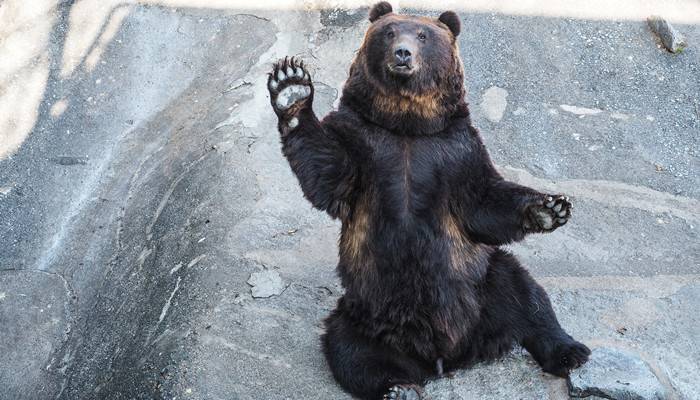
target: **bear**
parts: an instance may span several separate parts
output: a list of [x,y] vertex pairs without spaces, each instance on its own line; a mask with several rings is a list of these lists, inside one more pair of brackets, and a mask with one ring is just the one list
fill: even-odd
[[456,41],[462,22],[456,12],[446,11],[437,18],[394,13],[391,4],[382,1],[370,8],[365,39],[350,67],[337,109],[319,120],[312,109],[315,88],[304,62],[288,57],[275,63],[267,81],[272,108],[277,115],[283,153],[311,205],[341,222],[337,271],[344,292],[326,320],[320,344],[333,376],[343,389],[361,399],[421,399],[421,385],[454,370],[497,358],[519,345],[526,349],[546,372],[562,377],[588,360],[590,349],[570,336],[559,325],[547,294],[512,254],[501,247],[523,239],[529,233],[549,233],[568,223],[573,205],[567,196],[543,193],[506,180],[495,169],[477,129],[472,124],[466,97],[465,76]]

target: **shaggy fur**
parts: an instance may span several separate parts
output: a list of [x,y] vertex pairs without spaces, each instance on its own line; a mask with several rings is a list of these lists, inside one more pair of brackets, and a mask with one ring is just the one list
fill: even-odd
[[568,221],[571,205],[566,197],[542,193],[504,180],[494,167],[476,129],[472,126],[463,88],[464,74],[455,39],[462,27],[458,15],[447,11],[438,18],[394,14],[389,3],[378,3],[369,12],[370,25],[361,48],[351,66],[338,109],[319,121],[312,111],[313,87],[307,69],[292,58],[278,62],[268,80],[273,108],[278,115],[284,153],[307,199],[317,208],[342,221],[337,271],[346,292],[325,322],[326,332],[322,338],[324,352],[336,380],[349,392],[363,399],[417,398],[423,382],[451,370],[502,355],[518,343],[526,348],[545,371],[562,376],[587,361],[589,349],[566,334],[558,323],[547,295],[512,255],[498,247],[522,239],[527,233],[552,231]]

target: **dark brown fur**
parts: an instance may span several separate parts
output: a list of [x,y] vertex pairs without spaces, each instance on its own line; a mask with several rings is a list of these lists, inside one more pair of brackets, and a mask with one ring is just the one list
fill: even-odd
[[[428,134],[442,131],[445,127],[445,122],[456,114],[466,113],[463,67],[459,55],[455,38],[446,25],[435,19],[421,16],[399,15],[391,13],[383,16],[371,25],[366,33],[365,40],[350,68],[349,77],[344,87],[343,100],[347,106],[352,107],[375,123],[387,129],[417,134]],[[376,38],[382,36],[381,32],[392,26],[401,26],[404,31],[416,31],[429,28],[437,37],[431,50],[436,56],[430,59],[430,63],[421,66],[428,71],[419,71],[421,78],[408,83],[401,79],[393,78],[377,71],[386,61],[386,54],[377,55],[375,49],[378,45]]]

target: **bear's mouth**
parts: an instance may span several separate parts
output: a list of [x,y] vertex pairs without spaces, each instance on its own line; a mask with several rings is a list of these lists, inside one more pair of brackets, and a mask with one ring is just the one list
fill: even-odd
[[403,63],[399,62],[397,63],[391,63],[389,66],[390,71],[399,74],[404,75],[408,75],[412,73],[413,71],[413,67],[409,64],[411,63]]

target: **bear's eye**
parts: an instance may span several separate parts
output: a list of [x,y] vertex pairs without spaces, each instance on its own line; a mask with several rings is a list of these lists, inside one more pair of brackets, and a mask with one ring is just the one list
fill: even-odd
[[389,38],[393,38],[395,37],[395,33],[392,31],[391,31],[387,33],[387,35]]
[[419,40],[424,41],[425,41],[427,37],[425,33],[420,33],[418,36]]

